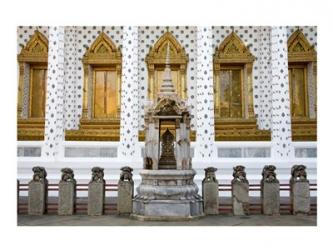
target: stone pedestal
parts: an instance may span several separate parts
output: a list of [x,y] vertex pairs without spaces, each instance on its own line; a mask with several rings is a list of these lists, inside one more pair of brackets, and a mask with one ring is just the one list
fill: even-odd
[[132,202],[134,190],[134,187],[132,183],[128,182],[119,181],[118,185],[118,189],[117,208],[118,214],[128,214],[132,213]]
[[232,200],[233,214],[236,215],[248,215],[249,213],[249,183],[246,177],[245,167],[241,165],[240,165],[233,167],[233,179],[231,183],[232,185]]
[[29,182],[28,201],[28,214],[31,215],[41,215],[45,213],[47,209],[47,192],[48,182],[46,178],[47,174],[44,168],[36,166],[32,169],[34,173],[33,175],[33,179]]
[[128,214],[132,213],[132,203],[134,192],[134,183],[132,179],[132,173],[133,169],[129,167],[123,167],[119,182],[118,183],[118,191],[117,204],[117,208],[118,214]]
[[236,215],[248,215],[249,213],[249,183],[239,182],[236,181],[232,183],[232,202],[233,214]]
[[205,215],[214,215],[219,214],[219,190],[218,182],[215,175],[216,168],[210,167],[205,169],[205,177],[203,181],[202,182],[202,195],[203,199],[204,211]]
[[61,215],[73,215],[75,206],[76,190],[75,183],[73,182],[60,181],[59,184],[59,189],[58,208],[58,214]]
[[142,170],[140,174],[142,178],[142,182],[137,189],[137,194],[133,200],[133,212],[130,217],[142,220],[161,220],[165,221],[178,220],[189,220],[203,216],[203,203],[201,198],[198,194],[198,188],[193,181],[193,178],[195,174],[195,170]]
[[31,215],[41,215],[45,213],[46,212],[47,196],[47,182],[43,181],[44,182],[37,181],[33,181],[33,180],[29,182],[28,205],[28,214]]
[[88,192],[88,215],[92,215],[94,216],[103,214],[103,210],[105,195],[105,183],[103,182],[91,182],[89,183]]
[[277,215],[279,214],[280,204],[280,197],[279,182],[263,182],[261,186],[261,194],[262,210],[263,214],[268,215]]
[[309,214],[310,212],[310,191],[309,182],[307,181],[295,181],[297,182],[292,182],[290,188],[291,188],[290,195],[292,207],[293,214]]

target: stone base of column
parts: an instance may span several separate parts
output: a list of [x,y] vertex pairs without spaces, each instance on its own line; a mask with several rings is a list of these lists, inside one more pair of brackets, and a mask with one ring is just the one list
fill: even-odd
[[89,183],[88,192],[88,215],[97,216],[97,215],[101,215],[103,214],[103,210],[105,197],[105,183],[103,182],[91,182]]
[[204,181],[202,185],[202,194],[203,198],[204,210],[205,215],[215,215],[219,214],[219,200],[218,183],[216,182],[211,182],[213,181],[206,182]]
[[271,182],[273,183],[267,182],[263,182],[261,186],[261,195],[262,209],[262,213],[266,215],[279,215],[280,213],[280,197],[279,182]]
[[238,182],[233,182],[232,185],[232,202],[233,214],[241,216],[242,215],[248,215],[249,213],[249,185],[248,183]]
[[118,184],[118,189],[117,206],[117,210],[118,214],[131,214],[132,212],[132,203],[134,191],[134,184],[128,181],[119,181]]
[[310,212],[310,191],[309,182],[307,181],[298,181],[294,182],[291,182],[290,188],[291,188],[290,196],[292,207],[293,214],[309,214]]
[[76,190],[75,183],[71,182],[61,181],[59,183],[59,189],[58,208],[58,214],[61,215],[73,215],[75,206]]
[[38,181],[31,181],[29,182],[28,203],[28,214],[31,215],[42,215],[46,212],[47,196],[47,181],[40,182]]

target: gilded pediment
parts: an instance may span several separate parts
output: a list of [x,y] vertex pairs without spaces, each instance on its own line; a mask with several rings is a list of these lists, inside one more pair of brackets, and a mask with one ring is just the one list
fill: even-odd
[[163,34],[150,50],[147,56],[146,57],[146,61],[148,65],[153,64],[163,64],[165,63],[167,47],[169,43],[170,63],[171,64],[186,64],[188,61],[188,57],[185,51],[185,50],[177,40],[172,34],[171,32],[167,31],[167,32]]
[[31,37],[24,48],[22,48],[21,52],[18,56],[19,63],[20,62],[47,62],[48,52],[48,39],[40,32],[36,30],[35,30],[34,34]]
[[109,63],[119,63],[121,60],[121,53],[120,48],[117,48],[114,42],[103,32],[102,31],[92,44],[87,50],[84,55],[83,60],[84,63],[102,63],[100,62]]
[[234,31],[232,33],[228,35],[216,50],[215,52],[214,59],[215,63],[228,63],[233,62],[238,63],[236,62],[242,63],[251,62],[255,59],[248,48],[243,42],[237,35]]
[[312,61],[316,61],[316,52],[313,45],[310,44],[304,35],[301,30],[298,29],[289,37],[288,42],[288,54],[289,62],[303,62],[301,61],[307,62]]

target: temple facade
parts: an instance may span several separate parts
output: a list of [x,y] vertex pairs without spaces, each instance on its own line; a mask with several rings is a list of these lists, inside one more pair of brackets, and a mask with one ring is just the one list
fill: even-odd
[[[49,183],[58,182],[60,175],[60,170],[67,167],[74,170],[77,183],[89,181],[92,166],[104,167],[105,180],[118,180],[120,168],[127,165],[133,168],[133,179],[136,186],[140,183],[139,171],[148,165],[145,144],[150,146],[150,154],[161,154],[162,169],[172,165],[180,168],[184,164],[197,172],[193,182],[200,184],[204,176],[204,169],[211,166],[217,168],[216,177],[222,183],[230,183],[234,166],[241,165],[246,167],[248,180],[258,182],[261,178],[261,170],[266,165],[274,165],[280,182],[289,182],[291,168],[294,164],[307,166],[308,180],[316,183],[317,144],[317,28],[313,26],[166,26],[18,26],[17,31],[18,92],[17,103],[17,138],[18,180],[30,180],[32,166],[43,166],[47,170]],[[172,83],[172,90],[189,113],[185,125],[188,136],[189,154],[184,163],[167,150],[155,152],[156,147],[149,140],[148,126],[154,126],[150,107],[157,103],[161,90],[168,91],[168,86],[165,82],[165,69],[168,64],[168,81]],[[164,148],[180,147],[172,143],[176,135],[175,126],[166,119],[161,126],[160,140]],[[156,163],[151,162],[153,170]]]

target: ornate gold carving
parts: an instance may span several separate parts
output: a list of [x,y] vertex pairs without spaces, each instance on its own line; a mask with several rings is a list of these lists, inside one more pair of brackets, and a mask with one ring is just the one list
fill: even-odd
[[[103,141],[119,141],[120,137],[120,107],[121,103],[120,99],[121,95],[121,70],[122,60],[121,51],[105,33],[101,32],[100,34],[84,54],[82,61],[83,62],[84,74],[83,103],[82,116],[80,123],[79,130],[66,130],[66,134],[65,139],[68,140]],[[113,95],[104,93],[104,97],[108,96],[108,98],[111,96],[116,98],[116,114],[106,117],[95,115],[95,101],[97,101],[95,95],[96,81],[95,73],[103,70],[106,72],[116,73],[116,93]],[[103,103],[108,103],[105,98]]]
[[307,62],[317,61],[317,54],[313,45],[310,45],[303,33],[298,29],[289,37],[288,42],[288,59],[289,63],[294,62]]
[[171,33],[172,32],[166,31],[160,38],[150,50],[146,57],[146,61],[148,70],[148,77],[149,81],[148,86],[148,96],[150,100],[155,100],[157,96],[159,80],[159,73],[161,74],[163,72],[166,60],[166,55],[167,45],[170,44],[170,58],[169,63],[173,72],[173,80],[177,80],[174,83],[176,92],[182,99],[186,99],[187,94],[186,79],[186,69],[188,60],[188,56],[185,51],[185,50],[181,45]]
[[[45,69],[47,68],[48,54],[48,40],[43,34],[36,30],[33,35],[30,39],[17,57],[19,64],[19,79],[18,94],[17,117],[18,117],[17,124],[17,140],[44,140],[44,134],[45,118],[41,117],[37,118],[31,117],[32,109],[31,105],[32,81],[32,69],[29,73],[30,82],[29,87],[29,93],[26,93],[29,95],[28,114],[27,118],[22,118],[22,102],[24,93],[24,73],[27,69],[26,66],[35,67]],[[39,106],[41,107],[33,107],[41,110],[46,107]]]
[[22,48],[21,52],[18,56],[18,62],[33,63],[37,63],[41,62],[43,63],[47,63],[48,53],[48,40],[43,34],[36,30],[24,48]]
[[239,38],[235,32],[232,32],[232,33],[228,35],[216,50],[215,52],[214,59],[214,64],[231,63],[252,63],[255,59],[255,57],[251,54],[250,50],[246,47],[242,40]]
[[[254,117],[253,102],[252,71],[253,63],[255,58],[250,51],[234,31],[220,44],[220,45],[216,50],[213,58],[214,64],[214,95],[215,117],[215,140],[245,141],[250,140],[270,140],[270,132],[257,129],[256,118]],[[221,103],[221,72],[230,72],[241,74],[239,78],[240,84],[239,88],[235,89],[240,99],[240,107],[236,110],[240,117],[223,117],[220,112],[226,109]]]
[[[309,103],[308,86],[312,84],[316,85],[316,70],[314,66],[308,66],[311,65],[316,65],[317,58],[317,54],[314,46],[310,44],[302,32],[298,29],[289,37],[288,42],[288,51],[289,73],[289,81],[291,97],[290,98],[291,104],[292,106],[294,98],[298,98],[298,102],[303,103],[304,109],[303,114],[305,115],[301,117],[293,113],[293,108],[291,108],[292,116],[291,122],[292,132],[292,141],[317,141],[317,122],[316,118],[310,118],[309,111]],[[291,81],[294,77],[290,74],[296,69],[303,69],[303,73],[304,75],[302,79],[304,84],[303,89],[303,96],[299,93],[294,93],[292,89]],[[317,98],[316,95],[316,87],[314,85],[315,95],[315,103]],[[316,102],[314,109],[316,113]],[[313,77],[308,78],[309,75]],[[297,87],[300,89],[300,86]]]

